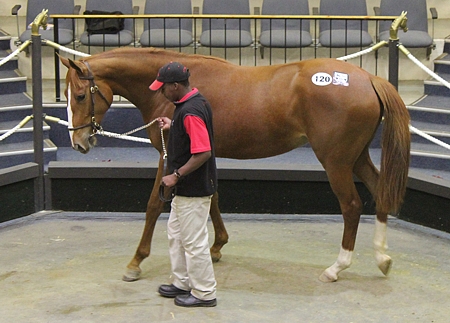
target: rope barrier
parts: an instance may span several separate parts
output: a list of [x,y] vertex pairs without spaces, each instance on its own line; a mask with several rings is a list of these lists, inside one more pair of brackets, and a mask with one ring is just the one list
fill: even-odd
[[345,61],[351,59],[367,54],[371,52],[387,45],[389,43],[386,41],[380,41],[380,42],[368,48],[352,54],[345,56],[337,58],[335,59]]
[[432,142],[442,147],[450,150],[450,145],[438,139],[433,137],[422,131],[416,128],[411,125],[409,125],[410,131]]
[[79,56],[83,57],[87,57],[92,56],[89,54],[74,50],[56,43],[52,41],[44,39],[42,42],[47,45],[56,49],[66,52],[70,54]]
[[405,48],[402,44],[399,44],[398,48],[399,48],[402,53],[403,53],[412,61],[428,74],[440,82],[445,86],[450,89],[450,83],[429,69],[422,63],[410,53],[410,51]]
[[14,133],[19,129],[26,125],[33,117],[31,114],[30,116],[26,116],[20,123],[11,129],[9,130],[1,136],[0,137],[0,141],[2,141],[7,138]]
[[0,60],[0,66],[4,65],[6,63],[12,59],[14,57],[24,50],[25,50],[25,48],[31,44],[31,41],[29,40],[27,40],[19,47],[13,52],[6,57],[4,59]]

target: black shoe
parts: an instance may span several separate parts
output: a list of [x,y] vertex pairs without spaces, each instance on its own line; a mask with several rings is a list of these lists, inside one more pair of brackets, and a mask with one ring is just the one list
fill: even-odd
[[178,288],[172,284],[170,285],[161,285],[158,290],[159,294],[164,297],[173,298],[174,298],[179,295],[189,295],[190,293],[190,291],[183,290]]
[[216,299],[208,300],[201,300],[197,298],[190,294],[190,295],[186,296],[182,295],[177,296],[174,301],[175,305],[185,307],[214,307],[218,304]]

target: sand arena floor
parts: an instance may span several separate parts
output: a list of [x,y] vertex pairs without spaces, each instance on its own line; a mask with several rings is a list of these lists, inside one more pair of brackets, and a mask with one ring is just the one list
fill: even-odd
[[0,225],[0,323],[63,322],[319,322],[450,322],[450,235],[411,224],[392,218],[388,230],[389,253],[394,262],[389,276],[385,278],[376,266],[372,251],[373,217],[363,217],[359,232],[352,266],[341,274],[338,283],[323,284],[318,279],[319,274],[335,261],[338,254],[342,231],[342,222],[340,216],[302,215],[223,215],[231,239],[223,249],[223,259],[214,265],[218,286],[218,306],[214,308],[181,308],[174,305],[173,300],[160,297],[156,291],[159,285],[168,282],[170,268],[166,232],[167,214],[162,216],[156,226],[151,255],[142,265],[142,279],[130,284],[121,280],[125,267],[133,255],[143,228],[143,214],[95,213],[40,213]]

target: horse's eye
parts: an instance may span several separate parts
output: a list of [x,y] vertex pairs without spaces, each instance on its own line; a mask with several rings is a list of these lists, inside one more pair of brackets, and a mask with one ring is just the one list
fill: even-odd
[[79,102],[83,101],[85,99],[86,95],[85,94],[81,94],[81,95],[76,96],[76,100]]

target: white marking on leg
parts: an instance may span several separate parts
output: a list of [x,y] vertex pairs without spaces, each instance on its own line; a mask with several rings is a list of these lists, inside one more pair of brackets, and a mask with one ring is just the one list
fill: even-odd
[[[73,114],[70,103],[71,101],[71,91],[70,82],[68,85],[68,95],[67,102],[68,100],[67,107],[67,112],[68,124],[68,128],[73,128]],[[73,137],[73,131],[70,131],[69,129],[69,134],[72,146],[72,147],[74,146]]]
[[375,256],[379,269],[384,273],[382,274],[387,275],[392,265],[392,261],[390,257],[385,253],[388,247],[387,244],[387,223],[380,222],[377,218],[375,225],[375,231],[373,243],[374,243]]
[[341,247],[340,252],[338,256],[338,258],[335,263],[324,271],[320,278],[321,281],[328,282],[336,281],[338,277],[338,274],[343,270],[347,269],[351,265],[352,257],[353,252],[345,249]]
[[374,247],[377,259],[377,263],[378,261],[380,256],[384,255],[386,250],[387,250],[387,241],[386,237],[387,227],[387,223],[385,223],[381,222],[377,219],[375,223],[375,231],[373,243],[374,243]]

